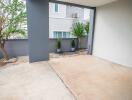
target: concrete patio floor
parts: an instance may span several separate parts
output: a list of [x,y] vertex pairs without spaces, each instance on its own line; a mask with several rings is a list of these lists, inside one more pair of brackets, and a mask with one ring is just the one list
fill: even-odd
[[9,64],[3,67],[0,67],[0,100],[76,100],[74,99],[81,100],[132,100],[132,69],[104,60],[100,59],[96,57],[83,54],[75,54],[70,55],[56,56],[52,58],[47,62],[39,62],[30,64],[26,62],[28,58],[21,58],[21,60],[14,64]]
[[127,67],[116,64],[113,63],[105,60],[99,59],[99,58],[87,55],[79,55],[77,56],[68,56],[57,58],[52,58],[49,62],[50,64],[65,84],[71,91],[77,99],[78,100],[132,100],[132,69]]
[[28,63],[23,62],[23,63],[12,64],[4,66],[5,67],[0,67],[0,100],[75,100],[74,97],[55,73],[47,62],[39,62],[30,64]]

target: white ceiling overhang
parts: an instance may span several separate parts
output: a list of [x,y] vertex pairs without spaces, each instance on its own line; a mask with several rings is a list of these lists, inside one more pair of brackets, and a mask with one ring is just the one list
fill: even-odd
[[56,0],[59,1],[71,3],[82,5],[86,6],[97,7],[107,4],[118,0]]

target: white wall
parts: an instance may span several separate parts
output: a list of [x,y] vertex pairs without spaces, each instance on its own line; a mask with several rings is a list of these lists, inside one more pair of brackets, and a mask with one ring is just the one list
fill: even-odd
[[66,16],[66,5],[58,4],[58,12],[55,12],[55,3],[49,3],[49,17],[53,17],[56,18],[54,17],[59,18],[65,18]]
[[95,29],[94,47],[93,53],[94,55],[100,57],[114,62],[120,64],[132,67],[132,0],[118,0],[120,1],[116,2],[102,6],[97,8],[96,22]]
[[90,21],[90,9],[84,8],[84,20]]
[[78,19],[83,20],[84,18],[84,8],[77,7],[73,6],[67,6],[66,11],[66,17],[68,18],[72,18],[73,16],[72,15],[76,13],[78,18]]
[[49,31],[50,35],[49,33],[49,38],[53,38],[53,31],[58,31],[67,32],[71,32],[72,25],[74,20],[73,18],[51,18],[50,16],[49,21]]

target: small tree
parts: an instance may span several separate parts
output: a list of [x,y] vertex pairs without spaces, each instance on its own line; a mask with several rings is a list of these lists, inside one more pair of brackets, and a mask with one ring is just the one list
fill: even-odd
[[26,9],[24,2],[17,0],[0,0],[0,51],[2,52],[4,59],[8,60],[9,58],[9,57],[5,49],[5,44],[8,39],[13,35],[17,35],[19,34],[24,35],[26,34],[26,30],[23,28],[22,27],[23,24],[26,23],[26,12],[25,7]]
[[80,39],[85,36],[85,32],[84,25],[83,23],[77,22],[78,23],[74,23],[72,29],[72,33],[76,38],[77,36],[77,49],[81,48],[80,47]]

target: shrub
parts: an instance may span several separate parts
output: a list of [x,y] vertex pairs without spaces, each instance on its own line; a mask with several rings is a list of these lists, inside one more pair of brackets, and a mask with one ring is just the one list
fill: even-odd
[[74,48],[75,48],[75,42],[74,38],[71,42],[71,47]]
[[61,49],[61,39],[57,39],[57,49]]

